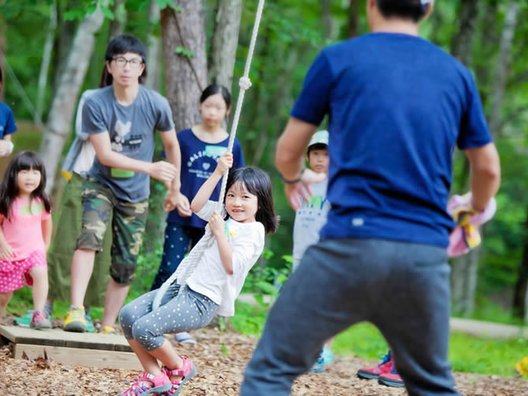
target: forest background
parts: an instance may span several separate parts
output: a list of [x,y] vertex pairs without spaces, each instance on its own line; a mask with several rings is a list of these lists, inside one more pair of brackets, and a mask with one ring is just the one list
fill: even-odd
[[[3,99],[14,111],[20,129],[13,137],[16,149],[31,148],[40,151],[53,178],[49,188],[58,203],[64,182],[59,171],[63,156],[73,136],[72,126],[77,100],[83,90],[97,87],[104,62],[104,50],[110,38],[122,32],[134,34],[148,45],[148,84],[168,98],[173,111],[177,130],[193,125],[198,119],[198,100],[200,92],[209,82],[217,81],[230,87],[235,104],[239,91],[237,82],[243,71],[258,0],[117,0],[95,1],[69,0],[0,0],[0,66],[5,71]],[[500,153],[503,175],[496,217],[483,228],[484,240],[482,247],[466,257],[452,260],[453,314],[503,322],[528,323],[528,132],[526,127],[528,120],[528,2],[521,0],[436,0],[434,15],[422,25],[422,35],[452,54],[471,69],[477,82],[490,126]],[[253,85],[246,95],[237,135],[241,142],[247,163],[267,169],[273,180],[276,205],[281,218],[281,228],[267,243],[268,249],[255,272],[260,277],[249,284],[259,293],[274,292],[267,286],[284,280],[290,258],[293,215],[284,198],[280,178],[272,166],[275,143],[283,129],[308,67],[322,46],[367,32],[364,0],[267,0],[250,74]],[[144,257],[156,257],[159,252],[164,218],[160,203],[164,192],[160,185],[153,182],[149,223],[144,249]],[[452,191],[459,194],[468,191],[468,165],[463,155],[456,152]],[[143,259],[143,265],[155,270],[160,261]]]

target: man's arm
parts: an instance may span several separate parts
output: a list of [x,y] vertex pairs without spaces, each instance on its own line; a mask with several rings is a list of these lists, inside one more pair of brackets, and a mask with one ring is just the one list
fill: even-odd
[[295,211],[301,206],[303,199],[309,199],[310,193],[309,183],[320,182],[326,178],[326,174],[317,174],[309,170],[304,170],[304,153],[312,135],[318,126],[303,121],[291,116],[283,133],[277,142],[275,160],[275,164],[285,183],[285,191],[289,204]]
[[480,212],[485,209],[491,198],[495,196],[500,185],[500,180],[501,176],[499,155],[494,144],[490,143],[478,148],[468,149],[464,151],[469,161],[471,170],[471,180],[470,180],[472,196],[472,205],[474,209]]
[[93,145],[98,159],[104,166],[123,169],[138,172],[145,173],[152,177],[165,183],[171,183],[178,173],[178,171],[175,166],[165,161],[160,161],[152,163],[133,159],[122,154],[112,151],[110,139],[108,132],[101,132],[103,133],[90,134],[90,141]]
[[187,217],[192,215],[188,198],[180,193],[181,183],[180,177],[181,175],[181,153],[179,143],[174,129],[169,130],[171,131],[161,132],[160,135],[167,159],[176,169],[176,175],[169,187],[163,206],[165,211],[170,211],[176,208],[181,216]]

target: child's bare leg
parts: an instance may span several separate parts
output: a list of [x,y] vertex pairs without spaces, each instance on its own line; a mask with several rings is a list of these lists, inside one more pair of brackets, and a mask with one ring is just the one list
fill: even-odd
[[161,370],[158,364],[158,360],[162,362],[167,367],[174,369],[183,367],[183,362],[169,342],[165,340],[162,346],[151,351],[147,351],[140,343],[133,339],[129,339],[128,342],[140,361],[141,364],[145,371],[155,375],[160,375]]
[[95,257],[95,251],[86,249],[77,249],[74,254],[71,267],[71,305],[80,307],[84,305],[84,300],[90,277],[92,275]]
[[48,294],[48,288],[49,288],[47,266],[38,266],[32,268],[29,272],[33,280],[32,295],[33,299],[34,311],[44,312],[44,309]]
[[6,313],[6,309],[9,302],[11,298],[13,293],[11,292],[7,293],[0,293],[0,318],[4,317]]

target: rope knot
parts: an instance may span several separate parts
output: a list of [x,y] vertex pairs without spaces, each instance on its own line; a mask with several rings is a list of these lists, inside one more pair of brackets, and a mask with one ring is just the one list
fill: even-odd
[[251,80],[247,77],[241,77],[239,80],[239,87],[244,90],[248,90],[252,85]]

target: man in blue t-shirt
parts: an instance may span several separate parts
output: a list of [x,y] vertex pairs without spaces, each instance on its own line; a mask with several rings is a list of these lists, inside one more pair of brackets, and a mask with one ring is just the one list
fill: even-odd
[[500,175],[499,159],[487,126],[476,87],[470,72],[450,55],[418,36],[418,23],[432,11],[432,0],[367,0],[367,16],[372,33],[325,48],[312,65],[286,128],[277,145],[276,164],[283,177],[289,202],[296,208],[300,197],[306,196],[307,181],[314,176],[309,170],[301,172],[302,155],[311,136],[325,116],[329,114],[329,177],[327,197],[332,206],[320,235],[320,242],[307,250],[298,269],[289,280],[271,311],[263,335],[246,371],[241,395],[289,395],[294,378],[311,368],[325,340],[356,323],[367,320],[377,326],[389,343],[396,366],[410,395],[457,395],[447,357],[450,305],[449,268],[446,249],[453,222],[446,210],[451,180],[453,151],[456,146],[467,155],[471,168],[472,211],[482,211],[498,190]]

